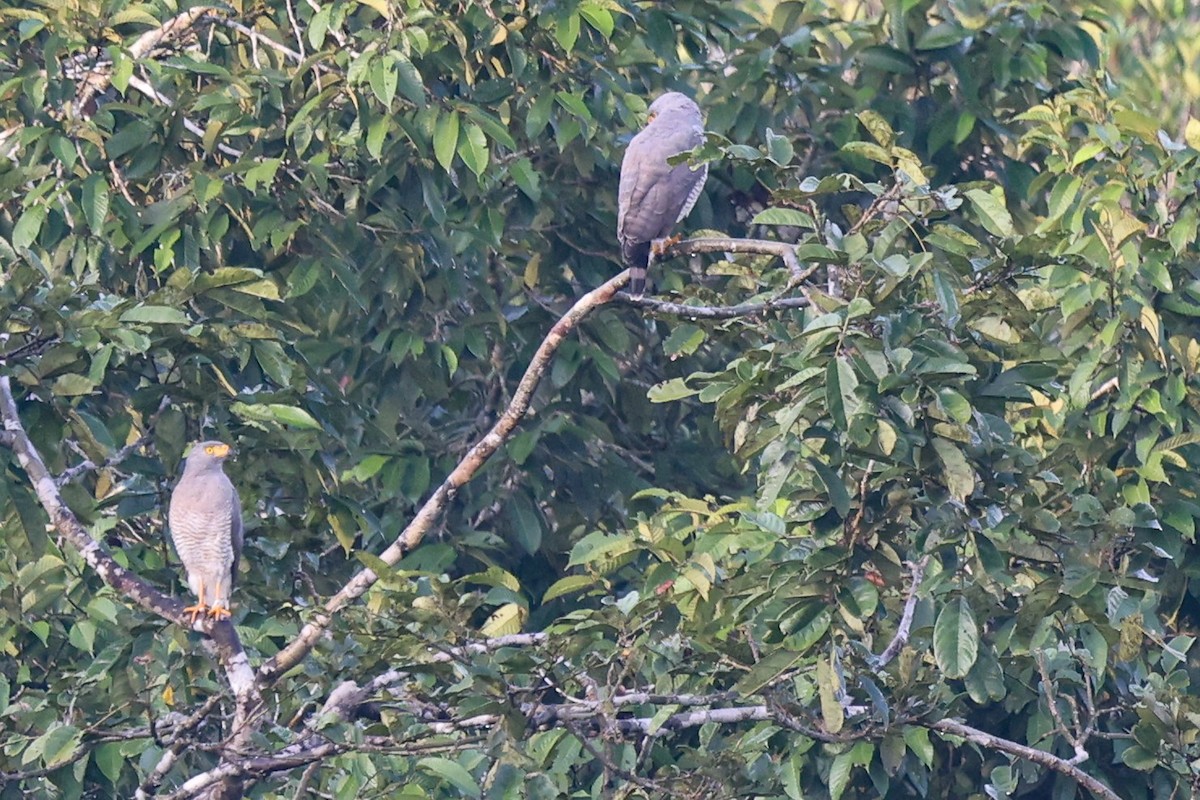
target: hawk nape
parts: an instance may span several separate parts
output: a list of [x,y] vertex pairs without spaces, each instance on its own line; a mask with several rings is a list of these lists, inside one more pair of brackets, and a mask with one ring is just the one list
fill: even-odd
[[630,272],[628,292],[637,297],[644,292],[647,271],[652,255],[652,244],[668,235],[675,224],[688,214],[699,197],[707,177],[707,164],[695,169],[684,163],[673,166],[668,163],[668,158],[699,146],[704,140],[702,114],[696,103],[682,93],[670,92],[659,96],[650,106],[647,124],[631,141],[623,157],[619,187],[617,233],[623,260]]

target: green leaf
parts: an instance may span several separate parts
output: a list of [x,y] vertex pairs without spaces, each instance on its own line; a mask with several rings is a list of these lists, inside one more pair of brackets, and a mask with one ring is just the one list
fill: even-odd
[[930,738],[928,729],[916,726],[906,726],[903,730],[903,740],[908,749],[912,751],[926,768],[933,767],[934,749]]
[[781,649],[776,649],[753,665],[749,671],[736,683],[734,689],[741,696],[747,696],[755,694],[786,672],[790,671],[803,657],[802,653]]
[[615,22],[611,12],[594,0],[585,0],[579,6],[578,11],[581,16],[606,39],[610,39],[615,26]]
[[971,201],[979,217],[981,224],[993,235],[1004,238],[1011,237],[1014,233],[1012,217],[1006,206],[1003,189],[997,185],[987,191],[980,189],[970,189],[965,194]]
[[706,339],[705,331],[700,327],[686,323],[682,323],[675,328],[663,344],[663,352],[669,356],[686,355],[692,355],[696,350]]
[[560,579],[551,585],[545,592],[542,598],[542,604],[550,601],[572,593],[586,590],[597,586],[597,579],[590,575],[572,575]]
[[399,77],[394,65],[394,61],[389,58],[377,58],[372,61],[368,71],[368,79],[372,91],[385,109],[389,109],[397,89]]
[[321,424],[308,412],[298,407],[281,404],[267,404],[265,407],[276,420],[286,425],[311,430],[322,430]]
[[480,627],[480,632],[487,637],[494,637],[512,635],[520,632],[523,627],[523,622],[526,615],[525,609],[521,605],[514,603],[508,603],[495,610]]
[[452,111],[439,115],[435,128],[433,140],[434,153],[437,161],[446,171],[450,170],[454,155],[458,144],[460,123],[458,111]]
[[123,313],[118,320],[124,323],[139,323],[177,325],[186,325],[191,322],[186,315],[178,309],[165,306],[148,305],[134,307]]
[[[82,731],[71,725],[61,725],[52,728],[42,735],[28,749],[37,753],[46,767],[54,767],[67,762],[82,739]],[[24,756],[28,758],[28,752]]]
[[938,403],[952,420],[960,424],[967,424],[972,419],[972,408],[968,400],[956,390],[946,387],[938,390]]
[[399,82],[399,89],[402,95],[419,108],[425,108],[427,104],[427,99],[422,75],[415,65],[401,53],[396,52],[392,54]]
[[417,762],[417,768],[447,782],[458,790],[461,794],[471,798],[477,798],[482,797],[480,787],[468,771],[458,763],[449,759],[437,757],[424,757]]
[[101,772],[110,783],[116,784],[120,777],[125,761],[121,748],[121,742],[109,742],[100,745],[93,750],[92,757]]
[[247,189],[252,192],[257,192],[259,187],[262,186],[269,189],[273,183],[274,177],[282,162],[281,158],[266,158],[244,173],[243,180]]
[[829,790],[830,800],[839,800],[849,784],[852,771],[855,766],[865,766],[871,763],[875,753],[875,747],[873,743],[864,741],[859,741],[850,750],[836,755],[831,763],[829,777]]
[[841,518],[846,519],[849,515],[851,500],[844,482],[835,471],[815,457],[809,457],[808,462],[812,467],[825,488],[831,503]]
[[648,399],[654,403],[663,403],[672,402],[699,394],[701,390],[688,388],[683,378],[674,378],[651,387],[647,394]]
[[569,54],[573,49],[580,33],[580,17],[578,13],[567,13],[560,17],[554,27],[554,34],[561,47]]
[[942,309],[944,319],[948,325],[956,325],[960,317],[960,309],[957,295],[951,279],[940,270],[933,270],[931,274],[937,299]]
[[509,164],[509,173],[518,187],[534,202],[538,202],[542,195],[539,173],[535,171],[531,162],[528,158],[521,158]]
[[1160,766],[1157,754],[1147,750],[1137,743],[1126,748],[1121,755],[1122,762],[1127,766],[1135,770],[1148,772]]
[[46,208],[40,205],[36,205],[23,212],[12,230],[11,241],[14,249],[21,250],[31,246],[38,236],[46,217]]
[[857,117],[859,121],[877,143],[884,148],[890,148],[895,144],[896,136],[892,127],[882,115],[872,110],[865,110],[858,113]]
[[1077,200],[1082,183],[1082,179],[1076,176],[1067,175],[1059,178],[1053,188],[1047,202],[1047,218],[1037,230],[1049,229],[1049,224],[1061,218]]
[[578,96],[569,92],[563,91],[558,91],[555,96],[560,105],[575,117],[584,122],[591,122],[593,118],[585,102]]
[[829,362],[826,371],[826,400],[830,413],[839,429],[844,431],[848,429],[851,421],[861,412],[863,403],[857,396],[858,379],[852,365],[846,357],[839,356]]
[[750,223],[756,225],[779,225],[815,229],[815,223],[810,215],[796,209],[780,207],[766,208],[757,214]]
[[58,376],[55,380],[52,389],[55,396],[62,397],[84,396],[92,393],[96,387],[95,382],[89,378],[78,374],[69,373]]
[[284,404],[248,404],[240,402],[235,402],[230,405],[230,410],[244,419],[265,422],[272,422],[302,429],[311,430],[322,430],[321,424],[308,412],[298,407]]
[[843,693],[839,677],[828,660],[821,658],[815,663],[815,670],[821,714],[825,730],[835,735],[842,729],[845,719],[845,713],[838,698]]
[[82,207],[85,218],[91,231],[95,234],[102,234],[109,211],[110,201],[109,189],[105,176],[100,173],[93,173],[84,182],[82,192]]
[[891,166],[894,160],[890,152],[886,149],[876,144],[867,142],[850,142],[842,146],[842,151],[853,155],[862,157],[875,162]]
[[786,136],[776,134],[770,127],[765,130],[768,157],[778,165],[785,166],[790,163],[794,156],[794,146]]
[[917,39],[914,45],[916,49],[921,50],[939,49],[955,45],[971,34],[955,22],[942,22],[925,30]]
[[939,436],[935,436],[932,440],[932,444],[943,466],[942,474],[948,490],[955,499],[962,501],[974,492],[975,480],[974,472],[960,448],[952,442]]
[[956,679],[965,677],[978,656],[978,631],[974,616],[965,597],[959,596],[956,601],[951,601],[944,606],[938,616],[934,628],[934,656],[939,669],[948,678]]
[[488,146],[485,134],[478,124],[469,121],[460,132],[458,147],[458,154],[466,165],[476,176],[480,176],[488,166],[489,157]]

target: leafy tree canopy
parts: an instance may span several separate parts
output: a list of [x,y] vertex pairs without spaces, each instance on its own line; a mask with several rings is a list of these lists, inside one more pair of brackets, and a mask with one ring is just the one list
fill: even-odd
[[[1194,12],[1166,4],[953,0],[875,3],[582,0],[276,0],[215,6],[121,0],[0,5],[0,553],[0,797],[301,796],[548,798],[1184,797],[1200,791],[1198,481],[1189,465],[1200,457],[1199,227]],[[687,157],[710,165],[709,185],[646,301],[617,295],[614,203],[620,154],[653,96],[671,88],[696,96],[707,115],[707,142]],[[185,587],[163,532],[165,502],[190,440],[231,441],[248,532],[233,625],[177,625]]]

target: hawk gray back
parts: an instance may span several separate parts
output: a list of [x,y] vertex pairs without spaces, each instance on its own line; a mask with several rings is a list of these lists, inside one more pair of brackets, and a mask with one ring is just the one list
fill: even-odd
[[630,142],[622,161],[618,198],[618,222],[617,233],[623,261],[630,271],[629,293],[635,296],[642,294],[650,261],[652,243],[667,236],[673,227],[689,213],[700,195],[707,177],[707,164],[695,169],[684,163],[673,166],[668,163],[668,158],[699,146],[704,140],[703,120],[698,105],[684,94],[668,91],[650,105],[647,124]]

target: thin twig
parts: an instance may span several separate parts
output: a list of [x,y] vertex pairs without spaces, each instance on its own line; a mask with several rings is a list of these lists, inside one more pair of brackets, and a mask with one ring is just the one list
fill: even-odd
[[[231,19],[215,15],[209,15],[206,19],[247,36],[253,42],[262,44],[284,55],[298,64],[305,60],[305,55],[290,48],[283,44],[272,39],[257,31]],[[296,29],[298,43],[303,47],[300,31]]]
[[[1055,683],[1051,680],[1043,651],[1039,650],[1035,652],[1035,659],[1047,705],[1056,724],[1056,729],[1050,733],[1059,732],[1072,746],[1075,755],[1067,762],[1073,765],[1083,763],[1089,759],[1089,754],[1085,746],[1087,740],[1075,734],[1066,724],[1058,707],[1058,697]],[[1076,708],[1075,713],[1075,723],[1079,722],[1078,713]]]
[[98,466],[91,459],[86,459],[80,463],[69,468],[60,473],[55,480],[56,484],[60,487],[73,481],[86,472],[101,469],[109,469],[118,465],[150,442],[152,438],[155,424],[158,418],[170,405],[170,397],[164,395],[158,407],[147,422],[145,431],[133,442],[124,446]]
[[181,752],[190,744],[190,735],[215,708],[222,698],[222,694],[214,694],[194,713],[176,728],[172,737],[152,771],[141,783],[135,793],[135,800],[149,800],[172,768]]
[[877,671],[882,670],[899,652],[908,641],[914,616],[918,590],[923,578],[930,556],[925,554],[919,561],[910,564],[910,587],[898,628],[892,640],[876,660],[875,667]]

